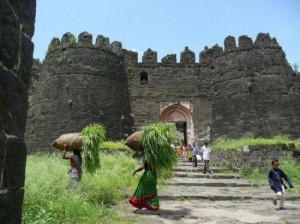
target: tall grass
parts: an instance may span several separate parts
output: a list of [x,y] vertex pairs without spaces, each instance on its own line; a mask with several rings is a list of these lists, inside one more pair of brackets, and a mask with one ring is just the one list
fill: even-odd
[[118,142],[112,141],[106,141],[100,144],[100,149],[116,150],[123,149],[130,151],[132,150],[128,148],[124,143],[125,142],[119,141]]
[[27,159],[25,189],[25,195],[23,209],[23,224],[37,224],[49,223],[53,224],[72,223],[89,223],[93,224],[100,223],[134,223],[129,217],[124,218],[108,207],[117,204],[120,200],[124,200],[124,196],[132,194],[137,184],[140,173],[133,179],[132,173],[140,164],[130,156],[123,153],[119,153],[116,155],[101,155],[101,168],[92,175],[83,170],[82,180],[76,188],[72,190],[68,190],[69,180],[67,172],[69,168],[69,164],[66,160],[62,160],[60,154],[45,155],[29,155]]
[[[240,139],[235,139],[219,138],[213,143],[212,148],[216,149],[220,148],[221,149],[236,149],[246,145],[266,145],[287,144],[294,143],[297,149],[300,150],[300,139],[293,140],[283,135],[278,135],[271,138],[255,138],[249,134]],[[300,191],[300,164],[296,162],[293,158],[286,158],[280,161],[280,168],[288,175],[291,180],[295,185],[295,189],[293,191],[297,193]],[[262,184],[264,185],[268,185],[268,171],[260,172],[257,166],[249,170],[247,167],[244,169],[240,169],[240,174],[250,180],[254,185],[258,186]],[[270,166],[269,170],[272,169],[271,164],[268,165]]]
[[[299,193],[300,191],[300,164],[295,161],[296,160],[290,159],[284,159],[280,161],[280,169],[284,171],[284,172],[289,178],[293,184],[295,188],[295,189],[292,190],[288,188],[288,192]],[[252,169],[245,173],[244,172],[240,172],[240,174],[247,178],[254,186],[266,185],[270,184],[268,182],[268,171],[260,172],[258,168],[252,168]],[[269,167],[270,166],[269,170],[273,169],[270,163]],[[286,186],[288,186],[287,183]]]
[[251,135],[247,135],[242,138],[236,140],[236,139],[219,138],[213,143],[212,148],[232,149],[237,148],[241,148],[242,146],[249,145],[264,145],[283,144],[287,144],[294,143],[298,149],[299,147],[300,149],[300,139],[292,140],[286,136],[282,135],[278,135],[273,137],[274,138],[255,138]]

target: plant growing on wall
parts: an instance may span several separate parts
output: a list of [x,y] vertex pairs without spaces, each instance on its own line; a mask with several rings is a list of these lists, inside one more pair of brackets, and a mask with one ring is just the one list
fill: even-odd
[[77,42],[75,37],[73,36],[72,36],[69,41],[69,46],[71,47],[76,46],[76,44]]

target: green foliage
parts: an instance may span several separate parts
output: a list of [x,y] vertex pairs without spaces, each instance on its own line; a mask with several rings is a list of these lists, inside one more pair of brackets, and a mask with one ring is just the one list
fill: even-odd
[[290,159],[288,160],[284,160],[280,161],[280,167],[289,177],[293,183],[300,184],[300,164],[295,161],[295,160]]
[[[240,174],[248,179],[252,184],[252,186],[254,186],[258,187],[263,184],[264,185],[268,185],[268,172],[271,168],[272,170],[271,161],[267,161],[269,162],[269,169],[264,171],[260,172],[258,168],[242,167],[244,168],[240,169]],[[280,169],[282,169],[288,176],[295,187],[294,191],[296,192],[294,193],[298,193],[300,189],[300,164],[298,163],[294,160],[290,158],[291,159],[284,159],[280,161]]]
[[172,147],[171,148],[171,143],[175,141],[174,130],[174,125],[166,123],[159,123],[157,124],[149,125],[142,128],[142,143],[144,150],[145,160],[156,170],[159,175],[161,171],[168,173],[170,169],[172,171],[174,166],[177,162],[177,157]]
[[84,138],[83,153],[84,161],[84,165],[88,172],[92,174],[93,173],[100,167],[99,147],[102,142],[104,141],[105,137],[105,129],[102,125],[96,124],[90,124],[81,131],[81,135],[82,134]]
[[244,138],[238,139],[219,138],[213,143],[212,147],[216,149],[220,148],[223,149],[230,149],[241,148],[242,146],[249,145],[269,145],[284,144],[288,144],[292,142],[294,142],[299,148],[300,144],[300,140],[299,139],[295,140],[290,140],[287,136],[281,135],[274,136],[273,138],[255,138],[248,133],[248,134],[243,137]]
[[59,55],[61,56],[57,58],[57,62],[61,64],[64,62],[67,62],[68,61],[68,57],[67,52],[63,52],[63,54]]
[[61,159],[61,154],[56,154],[48,155],[44,154],[40,155],[29,155],[27,159],[24,202],[23,207],[23,224],[34,224],[49,223],[53,224],[90,223],[134,223],[130,217],[121,217],[117,212],[110,208],[113,205],[117,205],[120,200],[124,200],[124,196],[132,194],[136,186],[141,173],[137,174],[133,179],[132,172],[139,164],[129,156],[123,153],[119,153],[117,157],[112,155],[103,155],[101,170],[97,170],[92,176],[83,169],[83,175],[80,184],[76,189],[72,190],[67,189],[69,179],[67,173],[70,164],[65,160]]
[[53,50],[53,46],[50,44],[48,45],[47,54],[49,53]]
[[240,175],[241,175],[245,177],[251,182],[252,186],[257,187],[259,187],[262,183],[267,184],[267,173],[259,171],[258,167],[254,168],[246,167],[244,167],[239,170]]
[[[50,155],[46,154],[32,155],[27,156],[24,204],[23,205],[23,223],[26,224],[70,224],[74,223],[95,224],[105,223],[106,224],[119,224],[140,223],[133,217],[122,217],[114,207],[134,192],[142,172],[137,173],[133,178],[132,173],[140,164],[129,155],[124,153],[118,153],[118,155],[101,155],[101,169],[96,170],[92,176],[83,169],[83,175],[80,183],[74,190],[68,190],[69,179],[67,172],[70,166],[68,161],[61,159],[61,154],[56,153]],[[164,180],[160,177],[158,183],[161,184]]]
[[118,142],[112,141],[107,141],[100,144],[100,149],[104,149],[115,150],[122,149],[131,150],[123,143],[125,142],[119,141]]
[[30,32],[30,26],[27,24],[23,24],[22,27],[22,32],[25,32],[23,33],[29,34]]
[[69,45],[70,47],[75,46],[76,46],[77,42],[76,38],[73,36],[72,36],[69,41]]

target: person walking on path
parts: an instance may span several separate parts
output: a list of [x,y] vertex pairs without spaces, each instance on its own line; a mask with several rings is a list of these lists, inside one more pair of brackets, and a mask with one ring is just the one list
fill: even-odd
[[285,179],[288,184],[290,188],[294,188],[294,187],[291,182],[287,175],[280,169],[279,168],[280,163],[279,162],[278,160],[273,160],[271,164],[272,164],[272,168],[269,172],[268,176],[269,184],[271,188],[275,193],[274,199],[273,200],[273,204],[276,205],[277,205],[277,200],[280,200],[279,209],[284,209],[284,205],[285,199],[284,195],[286,187],[283,182],[282,178]]
[[201,148],[201,153],[203,153],[204,167],[203,173],[205,174],[207,172],[211,173],[209,166],[210,155],[211,151],[208,146],[208,141],[205,141],[203,146]]
[[145,208],[151,211],[154,211],[154,214],[158,214],[159,216],[159,200],[157,192],[157,175],[155,170],[144,160],[143,165],[135,170],[133,173],[133,177],[138,172],[144,170],[144,172],[141,177],[139,181],[138,185],[133,195],[129,199],[129,203],[133,206],[137,208],[134,212],[135,213],[142,213],[142,209]]
[[196,145],[194,141],[192,144],[192,149],[193,163],[193,167],[197,167],[197,155],[199,154],[199,150],[197,145]]

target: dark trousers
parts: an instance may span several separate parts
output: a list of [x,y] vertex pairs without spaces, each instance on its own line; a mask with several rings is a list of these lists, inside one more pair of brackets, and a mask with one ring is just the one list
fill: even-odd
[[206,171],[210,172],[209,165],[209,160],[204,160],[204,173],[208,172]]
[[193,155],[193,166],[196,167],[197,167],[197,159],[196,155]]

